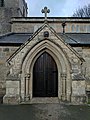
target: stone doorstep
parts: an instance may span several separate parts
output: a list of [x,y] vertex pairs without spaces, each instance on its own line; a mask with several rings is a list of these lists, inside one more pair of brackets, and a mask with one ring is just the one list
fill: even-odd
[[47,97],[42,98],[44,97],[35,97],[37,98],[33,98],[29,101],[21,102],[21,104],[33,104],[37,103],[35,104],[42,103],[59,103],[59,101],[58,97],[49,97],[51,98]]

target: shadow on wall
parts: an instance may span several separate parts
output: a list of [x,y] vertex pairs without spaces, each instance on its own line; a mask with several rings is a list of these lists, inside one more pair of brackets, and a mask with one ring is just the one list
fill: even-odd
[[0,104],[3,104],[3,98],[5,94],[5,87],[4,89],[0,89],[1,93],[0,91]]

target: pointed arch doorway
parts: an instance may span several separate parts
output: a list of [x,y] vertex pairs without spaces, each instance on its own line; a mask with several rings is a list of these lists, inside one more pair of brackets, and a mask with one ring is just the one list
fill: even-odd
[[57,66],[54,60],[51,55],[46,52],[45,52],[39,56],[34,65],[33,72],[33,97],[58,97],[58,73]]

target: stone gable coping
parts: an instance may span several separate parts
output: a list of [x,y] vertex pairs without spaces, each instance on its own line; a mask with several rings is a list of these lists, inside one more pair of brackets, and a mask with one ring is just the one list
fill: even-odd
[[67,43],[65,43],[65,41],[58,35],[54,29],[50,26],[49,25],[47,22],[43,22],[45,23],[33,34],[31,38],[28,39],[25,43],[21,45],[21,47],[16,50],[10,57],[11,58],[7,59],[7,62],[10,63],[10,62],[14,57],[15,56],[28,44],[32,39],[33,41],[33,38],[39,34],[45,27],[49,27],[48,28],[59,40],[63,43],[65,44],[64,45],[68,47],[80,60],[82,62],[86,61],[78,54],[80,53],[78,53]]

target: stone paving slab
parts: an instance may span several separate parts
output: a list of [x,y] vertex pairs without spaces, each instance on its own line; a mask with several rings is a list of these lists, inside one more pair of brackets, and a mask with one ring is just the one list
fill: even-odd
[[32,104],[24,105],[26,104],[22,105],[0,105],[0,120],[90,120],[90,106],[83,105],[81,106],[78,105],[76,106],[61,104],[44,104],[40,103],[42,104]]
[[42,98],[44,97],[40,98],[42,97],[39,97],[31,99],[30,103],[29,101],[30,104],[39,103],[45,103],[43,104],[48,103],[46,104],[51,103],[59,103],[61,101],[57,98],[59,97],[46,97]]

